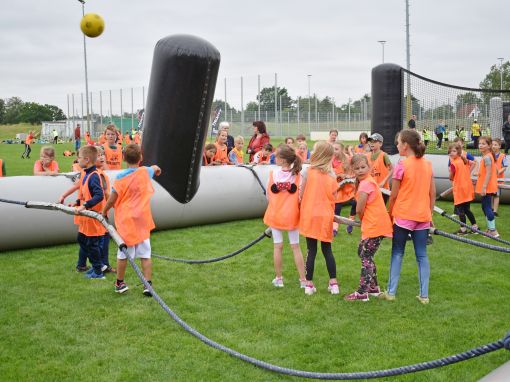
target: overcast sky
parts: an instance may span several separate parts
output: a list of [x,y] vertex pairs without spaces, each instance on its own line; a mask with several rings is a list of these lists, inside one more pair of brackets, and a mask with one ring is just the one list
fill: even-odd
[[[97,38],[87,40],[89,91],[148,86],[154,45],[160,38],[175,34],[192,34],[204,38],[217,47],[222,56],[216,94],[223,99],[225,76],[228,84],[227,98],[234,106],[240,102],[240,76],[244,77],[245,92],[244,103],[254,99],[257,86],[257,74],[262,75],[262,86],[271,86],[277,72],[279,85],[287,87],[292,98],[309,94],[307,74],[311,74],[311,93],[334,97],[337,104],[346,103],[349,97],[356,99],[370,91],[371,69],[382,62],[382,49],[377,40],[386,40],[384,61],[406,66],[405,17],[405,0],[366,0],[362,1],[324,0],[309,1],[265,0],[254,1],[198,0],[173,1],[169,0],[88,0],[85,12],[99,13],[106,21],[105,33]],[[84,92],[83,40],[79,26],[82,5],[76,0],[24,0],[10,1],[2,0],[0,7],[0,99],[18,95],[25,101],[55,104],[67,112],[67,94]],[[411,71],[442,82],[469,87],[476,87],[499,57],[510,58],[508,23],[505,13],[508,3],[503,0],[471,1],[458,0],[410,0]]]

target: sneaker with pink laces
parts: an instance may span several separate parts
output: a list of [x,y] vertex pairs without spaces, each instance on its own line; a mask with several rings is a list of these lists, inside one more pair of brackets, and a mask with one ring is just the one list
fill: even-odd
[[307,284],[305,287],[305,295],[313,295],[317,291],[313,284]]
[[359,293],[356,291],[346,296],[343,298],[347,301],[362,301],[364,302],[369,301],[369,294],[367,293]]
[[337,283],[330,283],[328,286],[328,290],[332,295],[336,295],[340,293],[339,287]]
[[277,277],[271,281],[274,287],[280,288],[284,287],[283,280],[281,277]]

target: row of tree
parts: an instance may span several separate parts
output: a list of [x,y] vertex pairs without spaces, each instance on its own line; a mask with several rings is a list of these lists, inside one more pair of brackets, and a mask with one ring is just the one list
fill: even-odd
[[25,122],[23,123],[39,124],[43,121],[48,121],[65,120],[66,116],[60,108],[54,105],[49,105],[47,104],[43,105],[33,102],[24,102],[18,97],[12,97],[7,99],[0,99],[0,124],[15,124]]

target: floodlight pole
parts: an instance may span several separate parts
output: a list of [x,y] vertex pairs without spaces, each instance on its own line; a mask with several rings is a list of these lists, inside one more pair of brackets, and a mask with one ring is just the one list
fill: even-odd
[[308,79],[308,130],[310,134],[311,128],[311,101],[310,84],[311,74],[309,74],[307,75]]
[[[502,91],[503,89],[503,62],[504,58],[503,57],[499,57],[498,60],[500,60],[500,90]],[[501,98],[502,96],[502,92],[501,93]]]
[[380,43],[382,47],[382,63],[386,62],[385,61],[384,54],[385,45],[386,41],[384,40],[379,40],[378,43]]
[[[85,74],[86,100],[87,123],[86,131],[90,133],[90,124],[89,103],[88,81],[87,59],[86,46],[86,37],[84,33],[82,31],[83,35],[83,36],[84,59]],[[85,4],[85,0],[77,0],[81,3],[82,7],[82,17],[86,16],[85,15],[84,8]]]

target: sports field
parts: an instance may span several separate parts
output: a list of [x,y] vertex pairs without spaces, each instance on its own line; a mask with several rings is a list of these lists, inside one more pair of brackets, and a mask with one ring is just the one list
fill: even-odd
[[[500,339],[510,330],[508,298],[510,258],[509,254],[480,249],[435,236],[434,244],[428,247],[431,266],[430,305],[422,305],[415,299],[418,289],[417,271],[412,248],[407,250],[396,301],[345,302],[341,297],[357,288],[360,264],[356,252],[360,232],[348,235],[342,230],[333,244],[342,296],[331,296],[326,290],[328,279],[323,257],[317,256],[315,283],[319,293],[307,297],[299,287],[297,274],[288,247],[284,252],[284,289],[273,288],[272,242],[266,239],[238,256],[222,262],[206,265],[185,265],[154,258],[154,288],[172,309],[187,323],[210,338],[247,355],[284,367],[323,372],[351,372],[390,368],[443,357]],[[0,254],[0,289],[3,293],[0,311],[0,379],[7,381],[247,381],[296,381],[301,379],[274,374],[254,367],[207,346],[187,333],[165,314],[155,301],[142,295],[142,286],[130,268],[125,279],[131,289],[122,296],[113,292],[114,275],[107,275],[107,280],[88,280],[74,271],[78,247],[71,245],[5,252]],[[202,259],[223,255],[239,248],[259,235],[265,228],[260,218],[244,221],[156,232],[151,239],[154,253],[179,258]],[[501,350],[447,367],[405,376],[381,379],[385,381],[474,381],[510,359],[509,351]],[[6,160],[8,175],[29,174],[34,161],[20,160],[23,145],[0,145],[0,157]],[[391,241],[385,240],[376,257],[380,282],[383,287],[388,278]],[[510,240],[509,206],[501,206],[497,225],[502,238]],[[437,227],[451,233],[459,227],[436,214],[434,220]],[[57,145],[57,159],[64,169],[72,160],[61,155],[66,145]],[[478,203],[473,208],[481,227],[486,227]],[[450,212],[454,209],[449,202],[438,202],[440,207]],[[34,145],[32,158],[37,159],[39,147]],[[0,225],[8,223],[8,217],[1,216]],[[36,229],[27,222],[27,234]],[[115,251],[112,244],[110,253],[113,260]],[[487,240],[471,235],[474,240]],[[305,254],[304,239],[301,245]]]

